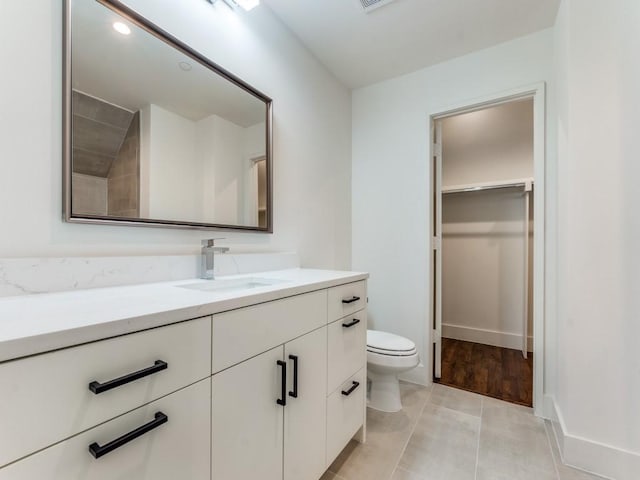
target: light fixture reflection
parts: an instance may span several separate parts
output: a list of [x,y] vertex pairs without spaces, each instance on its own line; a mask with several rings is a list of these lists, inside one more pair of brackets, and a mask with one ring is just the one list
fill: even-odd
[[131,29],[125,24],[121,22],[114,22],[113,25],[114,30],[115,30],[119,33],[124,35],[128,35],[131,33]]

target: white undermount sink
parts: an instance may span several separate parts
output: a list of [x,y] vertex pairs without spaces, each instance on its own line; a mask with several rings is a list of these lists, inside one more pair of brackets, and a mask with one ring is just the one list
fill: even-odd
[[275,285],[288,282],[285,280],[260,277],[244,277],[246,278],[222,279],[209,280],[182,285],[177,285],[181,288],[204,291],[213,291],[217,292],[224,291],[235,291],[251,289]]

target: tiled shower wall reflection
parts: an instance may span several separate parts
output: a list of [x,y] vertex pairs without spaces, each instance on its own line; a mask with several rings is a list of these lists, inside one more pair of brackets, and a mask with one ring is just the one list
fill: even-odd
[[140,114],[136,113],[132,120],[121,147],[108,173],[108,216],[139,217],[139,174]]
[[74,214],[139,217],[139,115],[120,107],[74,90],[72,99],[73,105],[72,132],[73,172],[72,209]]

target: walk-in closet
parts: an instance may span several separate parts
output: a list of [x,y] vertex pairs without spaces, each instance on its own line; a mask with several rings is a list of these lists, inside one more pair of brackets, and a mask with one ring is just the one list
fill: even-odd
[[535,189],[533,153],[534,124],[533,99],[524,99],[437,120],[435,136],[440,144],[438,182],[440,243],[436,287],[439,291],[441,328],[440,363],[435,373],[436,381],[463,389],[528,406],[532,406],[533,342],[533,198]]

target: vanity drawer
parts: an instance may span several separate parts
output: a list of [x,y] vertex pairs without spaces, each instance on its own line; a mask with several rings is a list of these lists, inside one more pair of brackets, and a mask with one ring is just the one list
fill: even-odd
[[[36,479],[59,480],[103,480],[124,479],[147,480],[172,480],[179,479],[210,480],[210,378],[197,383],[39,452],[22,460],[0,469],[0,480],[32,480]],[[96,459],[90,451],[90,445],[103,446],[146,424],[149,431]]]
[[363,368],[345,382],[327,398],[327,466],[330,465],[364,423],[365,405],[366,379],[365,369]]
[[327,290],[313,292],[218,314],[213,316],[213,340],[212,371],[216,373],[227,368],[325,325],[327,316]]
[[[199,319],[92,343],[0,364],[0,384],[2,388],[0,415],[0,466],[150,402],[210,375],[211,316]],[[107,382],[141,371],[147,375],[103,392],[99,386],[92,392],[88,386],[94,381],[109,386]]]
[[367,309],[365,309],[332,323],[328,327],[328,381],[327,392],[331,393],[346,380],[365,365],[366,359]]
[[366,281],[360,281],[334,287],[328,289],[328,321],[331,322],[352,314],[366,307],[367,294],[366,291]]

